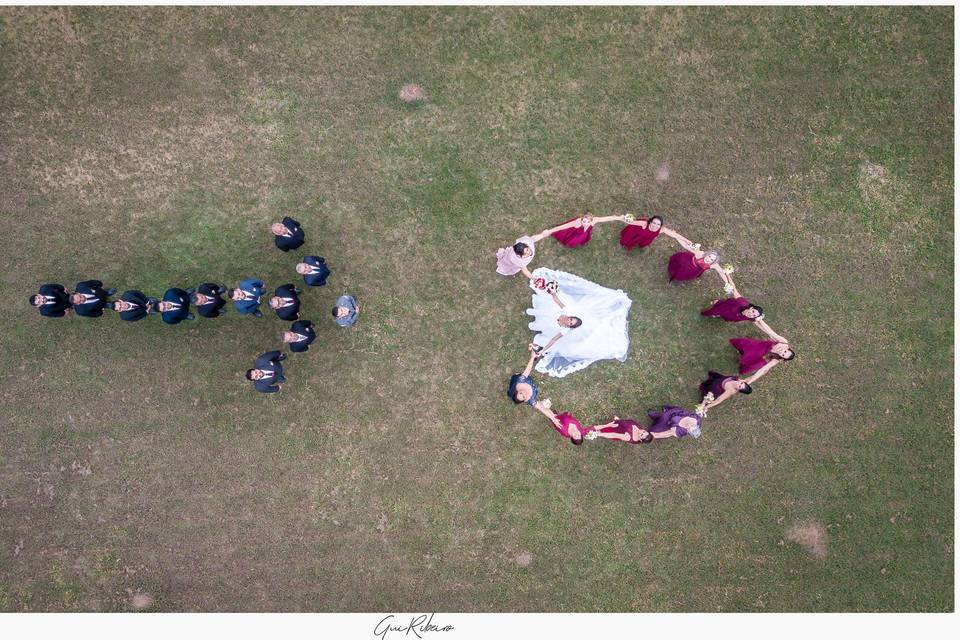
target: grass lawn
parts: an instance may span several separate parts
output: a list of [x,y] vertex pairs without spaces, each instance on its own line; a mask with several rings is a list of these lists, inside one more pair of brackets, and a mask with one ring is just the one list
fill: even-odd
[[[953,47],[953,8],[291,9],[282,8],[126,9],[0,8],[0,475],[0,611],[411,610],[528,611],[952,611],[953,602]],[[494,273],[495,249],[587,209],[598,215],[661,212],[670,228],[724,253],[744,294],[764,307],[769,325],[790,339],[799,356],[709,415],[703,437],[639,447],[600,441],[570,447],[538,413],[507,401],[506,381],[526,361],[526,283]],[[637,416],[659,402],[693,405],[706,368],[734,371],[730,336],[760,336],[752,328],[704,319],[697,312],[721,291],[714,278],[670,286],[664,267],[674,245],[664,237],[643,253],[624,253],[610,224],[575,251],[544,240],[533,263],[570,271],[631,295],[631,356],[542,384],[541,394],[585,421]],[[290,356],[283,393],[256,395],[242,375],[258,353],[279,346],[280,320],[237,316],[166,327],[156,317],[131,325],[116,318],[43,320],[26,302],[39,284],[92,278],[157,295],[168,287],[260,276],[272,287],[295,279],[296,256],[273,248],[268,224],[288,213],[308,232],[304,251],[325,256],[333,272],[328,286],[306,292],[303,315],[320,325],[310,353]],[[345,291],[357,295],[365,310],[352,330],[335,327],[328,309]],[[429,99],[407,105],[397,96],[407,82],[422,85]]]

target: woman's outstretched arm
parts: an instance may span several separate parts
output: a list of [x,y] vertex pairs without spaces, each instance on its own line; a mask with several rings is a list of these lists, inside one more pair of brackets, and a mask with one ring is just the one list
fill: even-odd
[[708,403],[704,402],[705,408],[713,408],[717,406],[723,402],[737,393],[736,390],[725,389],[721,395],[712,401]]
[[551,235],[556,232],[572,228],[579,227],[582,225],[581,218],[579,217],[575,219],[545,230],[531,237],[531,238],[535,243]]
[[544,353],[557,342],[563,337],[564,333],[558,333],[541,349],[540,354]]
[[520,374],[524,377],[528,377],[532,370],[536,359],[539,355],[531,350],[531,354],[527,364],[522,374]]
[[672,238],[686,250],[693,251],[693,244],[690,240],[673,230],[663,225],[660,232]]
[[760,369],[754,373],[751,377],[746,380],[747,383],[752,385],[756,381],[765,375],[774,367],[782,361],[779,359],[774,359],[769,361]]
[[772,339],[778,342],[788,343],[787,339],[781,336],[774,331],[769,326],[762,318],[759,318],[754,321],[754,323],[757,327]]

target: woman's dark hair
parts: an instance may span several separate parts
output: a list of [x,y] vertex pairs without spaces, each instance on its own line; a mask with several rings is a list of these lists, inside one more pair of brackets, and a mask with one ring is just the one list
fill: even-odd
[[750,304],[745,307],[741,313],[742,314],[751,309],[755,309],[758,313],[758,317],[763,315],[763,311],[761,307],[754,304]]
[[335,319],[336,318],[339,316],[337,314],[338,306],[334,306],[332,309],[332,315]]
[[571,319],[576,322],[572,326],[572,328],[576,328],[578,327],[582,324],[582,320],[579,318],[571,315]]
[[519,242],[513,245],[513,249],[516,254],[517,255],[522,257],[524,252],[528,245],[521,242]]
[[582,445],[583,441],[583,437],[577,438],[576,439],[572,437],[571,436],[570,440],[573,445],[578,445],[576,446]]
[[748,394],[752,393],[753,390],[750,384],[746,383],[745,383],[743,387],[738,390],[739,393]]
[[650,223],[654,220],[658,220],[660,223],[662,227],[663,223],[663,219],[660,215],[655,215],[648,218],[647,222],[648,228]]
[[640,442],[646,444],[652,442],[654,439],[653,433],[647,432],[646,436],[641,437]]
[[515,404],[522,404],[526,401],[523,401],[519,399],[518,398],[516,390],[515,390],[513,396],[512,394],[511,398]]
[[789,353],[789,356],[783,357],[782,359],[786,361],[789,361],[794,359],[796,355],[795,351],[792,349],[788,349]]
[[253,380],[252,375],[254,369],[251,368],[246,371],[245,376],[247,380]]

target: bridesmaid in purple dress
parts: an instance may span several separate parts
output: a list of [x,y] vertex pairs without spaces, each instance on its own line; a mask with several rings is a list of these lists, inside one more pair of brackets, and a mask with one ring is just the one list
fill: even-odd
[[699,439],[701,432],[702,418],[695,413],[680,407],[664,405],[662,410],[650,410],[646,412],[652,421],[647,430],[657,439],[674,437],[681,438],[689,435]]

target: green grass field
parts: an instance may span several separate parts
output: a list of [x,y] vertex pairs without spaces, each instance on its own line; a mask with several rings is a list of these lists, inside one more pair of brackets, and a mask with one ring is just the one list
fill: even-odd
[[[808,9],[625,9],[0,9],[0,382],[0,611],[287,611],[454,610],[477,611],[953,611],[953,8]],[[639,447],[599,441],[569,447],[538,413],[507,401],[506,380],[526,362],[528,290],[494,272],[495,248],[587,209],[598,215],[660,212],[671,227],[724,253],[744,294],[764,306],[769,324],[792,341],[799,356],[708,416],[703,437]],[[604,362],[563,380],[543,379],[541,394],[586,421],[638,416],[658,402],[692,404],[707,367],[732,372],[736,358],[726,339],[755,331],[698,316],[720,289],[714,280],[669,286],[664,267],[673,246],[663,237],[644,255],[621,251],[612,224],[576,251],[545,240],[533,264],[568,270],[631,295],[631,353],[626,363]],[[242,375],[258,353],[279,346],[280,320],[237,316],[170,327],[153,318],[129,326],[116,318],[43,320],[26,303],[39,284],[99,277],[111,286],[161,294],[165,288],[260,275],[272,287],[294,279],[297,257],[274,249],[267,226],[287,213],[307,228],[305,250],[325,256],[334,272],[327,287],[306,293],[304,315],[320,324],[311,353],[290,358],[282,394],[255,395]],[[356,294],[366,308],[356,329],[335,328],[328,309],[344,291]],[[397,95],[405,83],[421,84],[429,99],[406,105]],[[666,164],[670,180],[653,179]]]

